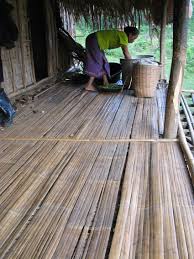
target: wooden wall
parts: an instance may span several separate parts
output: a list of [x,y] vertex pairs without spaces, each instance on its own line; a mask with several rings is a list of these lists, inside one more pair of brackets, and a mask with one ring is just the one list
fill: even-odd
[[[13,17],[18,27],[19,31],[19,38],[16,43],[16,47],[10,50],[3,48],[2,47],[1,56],[3,64],[4,81],[2,84],[7,94],[10,95],[17,94],[20,90],[24,90],[28,88],[36,83],[35,66],[34,66],[32,46],[31,34],[29,24],[29,20],[27,8],[28,6],[28,0],[7,0],[14,6]],[[68,59],[64,49],[58,46],[57,31],[55,14],[53,10],[53,0],[39,0],[44,2],[45,9],[46,29],[46,42],[45,47],[47,51],[48,76],[53,76],[65,63],[66,64]],[[58,50],[63,51],[64,60],[63,65],[58,57]]]
[[9,1],[14,7],[13,16],[19,30],[19,38],[16,43],[16,47],[10,50],[6,50],[5,48],[2,48],[2,60],[3,64],[4,82],[2,85],[7,93],[10,94],[19,90],[27,87],[31,85],[35,82],[33,61],[31,47],[31,43],[28,25],[27,10],[27,0],[11,0]]
[[[58,26],[62,27],[64,30],[68,31],[70,35],[74,38],[75,38],[75,22],[72,15],[68,14],[65,9],[63,3],[62,4],[59,0],[59,9],[60,9],[58,14],[60,17],[60,21],[58,25]],[[58,61],[59,67],[65,69],[69,68],[72,64],[72,57],[65,51],[64,47],[64,43],[63,39],[59,38],[58,43],[58,47],[59,57]]]

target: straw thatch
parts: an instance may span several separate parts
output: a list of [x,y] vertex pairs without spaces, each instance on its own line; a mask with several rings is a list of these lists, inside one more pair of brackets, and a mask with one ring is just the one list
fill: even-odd
[[[117,26],[127,24],[140,25],[143,16],[151,23],[152,22],[159,26],[161,19],[162,9],[165,0],[112,0],[107,1],[101,0],[88,0],[90,1],[82,0],[60,0],[67,12],[73,14],[74,18],[78,21],[82,16],[87,22],[91,22],[98,27],[102,27],[102,25],[109,27],[113,25]],[[168,21],[171,22],[173,10],[172,5],[173,1],[169,0],[168,9]]]

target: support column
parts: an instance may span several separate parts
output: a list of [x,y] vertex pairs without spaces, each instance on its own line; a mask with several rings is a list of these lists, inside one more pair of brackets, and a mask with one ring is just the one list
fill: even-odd
[[58,62],[58,48],[57,29],[56,25],[55,8],[55,2],[51,0],[47,1],[48,0],[44,0],[45,10],[46,14],[46,18],[47,36],[47,46],[48,66],[48,75],[51,76],[55,73],[57,72]]
[[162,64],[161,79],[166,79],[165,72],[165,65],[166,49],[166,45],[165,47],[166,39],[166,32],[167,16],[167,6],[168,0],[163,0],[163,9],[161,25],[160,38],[160,63]]
[[165,119],[165,125],[164,134],[165,138],[176,138],[178,129],[179,106],[179,102],[183,79],[186,60],[187,38],[188,30],[189,8],[190,0],[174,0],[174,7],[173,30],[173,56],[171,70],[167,100],[166,112]]

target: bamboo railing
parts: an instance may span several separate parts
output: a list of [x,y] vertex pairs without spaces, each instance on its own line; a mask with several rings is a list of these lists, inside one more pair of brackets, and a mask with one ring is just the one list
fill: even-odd
[[181,95],[180,103],[181,105],[180,115],[179,124],[179,137],[182,148],[190,171],[190,177],[191,175],[193,186],[194,184],[194,120],[193,116],[194,112],[194,100],[193,91],[184,91]]

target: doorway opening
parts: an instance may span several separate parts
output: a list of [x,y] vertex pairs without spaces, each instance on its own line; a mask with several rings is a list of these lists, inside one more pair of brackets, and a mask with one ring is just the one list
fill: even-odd
[[44,78],[48,77],[48,59],[47,54],[46,33],[46,17],[44,5],[44,1],[36,0],[28,0],[28,9],[29,25],[31,37],[33,56],[35,72],[36,81],[39,81]]

